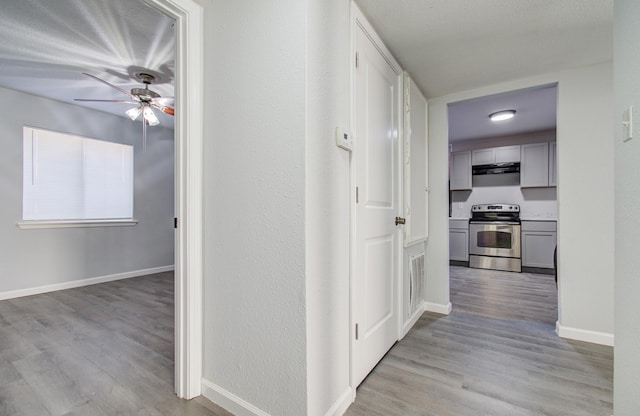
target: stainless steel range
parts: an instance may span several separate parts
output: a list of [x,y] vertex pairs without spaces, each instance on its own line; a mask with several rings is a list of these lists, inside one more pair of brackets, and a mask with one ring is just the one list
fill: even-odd
[[477,268],[521,272],[521,239],[520,206],[513,204],[483,204],[472,206],[472,216],[469,223],[469,267]]

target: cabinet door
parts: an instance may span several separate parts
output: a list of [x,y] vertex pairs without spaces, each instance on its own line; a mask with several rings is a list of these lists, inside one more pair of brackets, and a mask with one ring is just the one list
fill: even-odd
[[549,268],[553,268],[553,254],[556,244],[556,232],[544,231],[522,231],[522,266],[528,267]]
[[469,261],[468,250],[468,230],[449,230],[449,237],[450,260],[463,261]]
[[405,247],[416,242],[426,240],[428,233],[428,165],[427,101],[411,78],[405,72],[404,76],[405,112],[404,170],[404,209],[406,224],[403,228],[404,232],[404,241]]
[[506,146],[495,148],[495,163],[515,162],[519,162],[521,159],[521,150],[520,145],[515,145],[513,146]]
[[487,149],[478,149],[472,151],[472,165],[479,165],[490,164],[495,163],[495,148],[489,148]]
[[450,179],[450,190],[471,190],[472,186],[471,151],[465,151],[463,152],[455,152],[451,154]]
[[549,142],[542,143],[526,144],[521,146],[521,164],[520,181],[521,187],[549,187]]
[[550,142],[549,145],[549,186],[557,186],[557,180],[556,175],[557,169],[556,146],[556,142]]

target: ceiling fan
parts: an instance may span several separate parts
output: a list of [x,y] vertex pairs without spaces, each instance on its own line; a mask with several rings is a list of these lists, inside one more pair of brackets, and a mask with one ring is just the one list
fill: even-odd
[[94,75],[84,72],[83,74],[100,82],[105,84],[129,97],[129,99],[82,99],[78,98],[74,101],[91,102],[108,102],[115,103],[132,104],[137,105],[124,112],[134,121],[142,114],[143,138],[143,146],[146,150],[146,125],[153,126],[159,124],[159,120],[153,109],[154,108],[173,117],[175,112],[173,106],[173,98],[169,97],[164,97],[149,88],[150,84],[168,82],[168,77],[158,72],[143,68],[131,67],[129,72],[131,77],[144,84],[144,88],[133,88],[129,92]]

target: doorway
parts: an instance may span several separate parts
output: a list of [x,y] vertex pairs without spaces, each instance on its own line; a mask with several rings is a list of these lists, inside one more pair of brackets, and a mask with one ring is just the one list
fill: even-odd
[[[518,221],[521,232],[516,243],[520,250],[517,261],[522,264],[522,274],[516,273],[507,282],[539,275],[541,279],[549,279],[554,287],[553,277],[555,270],[554,255],[557,237],[558,206],[557,202],[556,155],[557,83],[553,83],[450,103],[447,107],[449,150],[449,232],[452,302],[455,298],[452,291],[473,287],[469,285],[456,286],[461,275],[469,277],[475,274],[479,279],[487,272],[477,269],[458,269],[470,267],[470,241],[476,241],[476,235],[471,235],[469,224],[473,206],[505,204],[514,205],[520,209]],[[491,122],[490,115],[505,110],[513,110],[515,116],[510,120]],[[557,294],[554,293],[553,308],[557,320]],[[495,272],[496,281],[500,280],[498,276],[503,272]]]
[[[180,397],[194,397],[200,393],[201,339],[202,221],[202,80],[203,50],[202,7],[192,0],[148,0],[143,3],[176,21],[175,28],[176,38],[175,69],[175,141],[165,140],[164,144],[175,149],[175,162],[169,161],[167,170],[173,171],[175,177],[173,202],[164,214],[163,230],[170,242],[172,238],[172,218],[175,214],[179,224],[175,235],[175,259],[169,258],[163,266],[175,263],[176,327],[176,391]],[[29,36],[22,36],[25,42],[41,42],[46,50],[40,54],[32,48],[21,48],[17,42],[19,25],[11,25],[3,34],[12,33],[14,42],[9,47],[13,53],[21,49],[26,54],[17,59],[6,59],[4,63],[18,64],[12,73],[18,75],[28,94],[36,94],[25,88],[44,85],[48,91],[66,93],[67,97],[48,97],[57,101],[47,102],[45,111],[21,111],[32,118],[47,111],[50,128],[56,127],[50,119],[63,119],[57,110],[65,106],[64,101],[73,102],[75,98],[109,98],[98,95],[69,94],[69,89],[63,86],[64,82],[76,82],[80,78],[100,90],[115,90],[85,77],[81,72],[99,68],[107,71],[114,63],[113,53],[128,57],[126,35],[121,33],[118,18],[104,12],[112,5],[108,1],[92,4],[75,2],[69,5],[69,14],[56,15],[26,2],[17,2],[7,9],[5,19],[9,19],[9,12],[24,13],[20,21],[25,22]],[[75,268],[80,279],[86,276],[88,261],[72,262],[60,255],[62,248],[77,257],[78,249],[97,241],[93,236],[83,240],[84,233],[74,231],[66,234],[73,234],[74,244],[61,244],[47,251],[54,265],[62,263],[81,265]],[[122,256],[116,259],[95,255],[90,259],[103,264],[117,264],[137,270],[149,267],[145,264],[130,265],[136,253],[120,244],[122,240],[115,232],[109,233],[110,241],[101,240],[100,244],[114,246]],[[64,121],[75,128],[88,130],[102,127],[102,131],[114,132],[89,118],[74,114],[64,116]],[[165,41],[154,39],[157,43],[150,47],[148,66],[154,66],[170,48]],[[86,38],[79,33],[93,34],[100,39],[83,48],[84,55],[72,64],[70,57],[79,55],[79,45]],[[119,270],[94,267],[88,272],[112,279]],[[53,276],[48,281],[30,286],[49,288],[48,283],[62,281],[66,277]],[[125,8],[140,7],[141,1],[125,3]],[[141,18],[136,24],[141,31],[145,30],[145,19]],[[108,75],[126,77],[126,71],[113,71]],[[32,25],[37,17],[50,24]],[[16,123],[27,123],[28,118],[14,117]],[[55,40],[63,31],[65,42]],[[29,82],[24,82],[25,77],[36,74]],[[151,29],[165,30],[164,25],[160,28],[150,25]],[[131,121],[123,120],[114,124],[122,125]],[[22,149],[18,148],[14,152],[17,156]],[[12,86],[16,91],[23,91],[17,86]],[[18,94],[6,93],[7,98]],[[98,30],[100,22],[105,26]]]
[[203,277],[202,262],[202,224],[203,182],[202,161],[203,131],[203,45],[204,35],[202,22],[204,12],[201,6],[192,0],[146,0],[150,5],[176,20],[176,51],[175,84],[176,113],[175,118],[175,211],[176,219],[175,254],[175,391],[178,397],[189,399],[201,395],[202,359],[202,281]]

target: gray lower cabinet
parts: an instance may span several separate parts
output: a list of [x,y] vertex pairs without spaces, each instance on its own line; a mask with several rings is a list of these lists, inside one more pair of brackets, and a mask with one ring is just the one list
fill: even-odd
[[553,260],[553,253],[556,246],[556,241],[557,235],[556,228],[556,221],[527,221],[523,220],[521,231],[522,267],[548,268],[552,269],[554,267]]
[[449,238],[450,260],[469,262],[469,253],[468,249],[469,245],[469,241],[468,220],[456,219],[449,219]]

